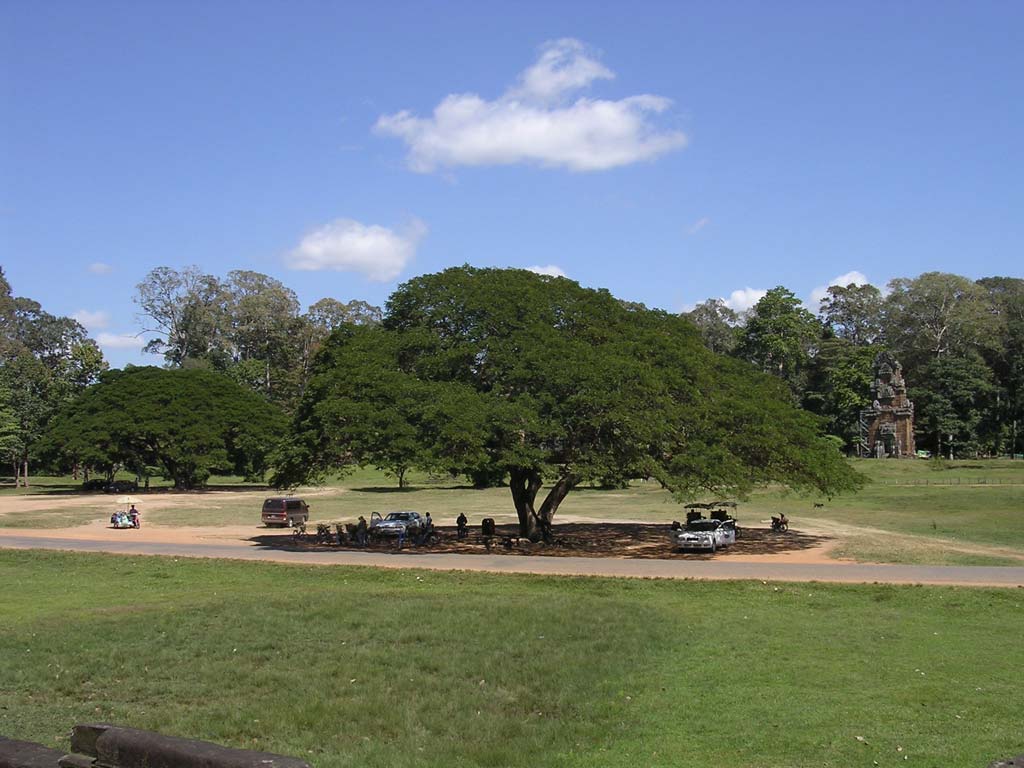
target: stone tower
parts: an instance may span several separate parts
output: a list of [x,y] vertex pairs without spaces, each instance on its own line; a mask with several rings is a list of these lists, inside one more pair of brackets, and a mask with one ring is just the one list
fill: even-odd
[[901,364],[889,352],[882,352],[876,357],[874,365],[875,377],[872,386],[873,405],[861,411],[861,455],[878,458],[915,457],[914,426],[914,404],[907,399]]

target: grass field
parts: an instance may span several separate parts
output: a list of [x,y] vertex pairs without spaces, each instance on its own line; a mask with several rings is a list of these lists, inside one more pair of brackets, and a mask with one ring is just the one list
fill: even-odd
[[[1018,564],[1024,556],[1024,461],[993,460],[956,462],[934,461],[861,461],[852,464],[872,481],[859,492],[830,499],[766,489],[754,493],[737,511],[742,525],[758,525],[782,510],[797,527],[817,526],[838,541],[834,555],[867,561],[948,564]],[[452,519],[462,511],[475,523],[487,515],[501,522],[514,520],[508,488],[475,490],[450,479],[434,480],[423,474],[411,474],[411,487],[399,490],[393,480],[374,470],[361,469],[318,489],[300,489],[311,505],[311,520],[353,520],[360,514],[408,509],[430,512],[437,520]],[[144,522],[161,525],[256,524],[260,501],[268,491],[243,484],[239,478],[214,478],[214,487],[238,493],[212,493],[180,496],[165,488],[154,488],[156,499],[181,501],[161,508],[157,503],[143,504]],[[682,508],[655,483],[635,483],[625,491],[582,487],[570,494],[560,509],[561,520],[571,516],[663,522],[682,517]],[[38,506],[0,515],[0,527],[66,527],[108,517],[114,500],[103,494],[74,495],[77,484],[69,478],[40,478],[29,494]],[[0,489],[0,498],[26,495],[26,490]]]
[[639,581],[498,576],[273,565],[191,560],[0,551],[0,617],[0,734],[62,746],[71,723],[99,720],[306,757],[316,766],[759,766],[979,766],[1024,750],[1018,691],[1023,658],[1024,599],[1018,590]]

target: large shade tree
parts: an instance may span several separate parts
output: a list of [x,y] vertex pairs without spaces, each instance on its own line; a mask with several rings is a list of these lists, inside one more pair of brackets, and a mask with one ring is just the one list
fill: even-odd
[[266,458],[286,428],[286,420],[280,410],[255,393],[216,372],[198,369],[165,369],[144,367],[108,372],[97,383],[68,405],[53,421],[44,439],[49,451],[59,461],[87,465],[111,473],[120,466],[139,471],[145,467],[156,467],[180,489],[199,487],[213,472],[230,472],[253,478],[261,476],[266,466]]
[[523,535],[538,536],[547,530],[566,495],[581,482],[653,477],[681,497],[705,490],[746,491],[769,480],[830,493],[855,486],[859,480],[820,431],[818,419],[791,406],[784,384],[739,361],[718,357],[704,348],[694,327],[682,318],[618,302],[609,292],[584,289],[572,281],[521,271],[462,267],[408,281],[391,296],[382,327],[342,328],[326,341],[297,413],[294,439],[283,456],[276,481],[292,484],[347,462],[378,461],[391,432],[400,444],[413,446],[409,461],[459,471],[499,470],[506,474]]

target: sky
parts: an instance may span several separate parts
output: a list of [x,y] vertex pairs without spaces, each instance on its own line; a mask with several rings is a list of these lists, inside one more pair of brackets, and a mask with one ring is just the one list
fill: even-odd
[[114,366],[161,363],[161,357],[143,354],[135,286],[154,268],[196,266],[221,278],[236,268],[266,273],[295,290],[304,307],[324,297],[382,304],[402,281],[453,266],[516,267],[558,274],[629,300],[678,313],[712,297],[744,310],[769,288],[783,284],[817,310],[815,301],[831,283],[887,281],[937,270],[975,277],[1024,274],[1024,2],[1002,2],[492,2],[110,1],[1,0],[0,5],[0,261],[16,295],[32,297],[54,314],[78,317]]

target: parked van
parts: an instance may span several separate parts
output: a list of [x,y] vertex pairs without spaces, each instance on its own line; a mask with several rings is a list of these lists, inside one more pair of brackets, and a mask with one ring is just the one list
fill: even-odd
[[299,523],[305,524],[308,520],[309,516],[308,506],[303,499],[292,497],[273,497],[265,499],[262,510],[262,522],[267,526],[284,526],[291,527]]

